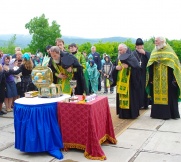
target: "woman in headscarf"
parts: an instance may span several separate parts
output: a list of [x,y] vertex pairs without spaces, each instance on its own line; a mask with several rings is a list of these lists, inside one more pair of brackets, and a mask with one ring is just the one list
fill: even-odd
[[[17,92],[16,85],[14,81],[14,76],[12,75],[6,75],[6,85],[5,98],[4,103],[5,101],[6,111],[9,112],[13,111],[13,109],[11,107],[13,102],[13,98],[17,96],[18,95]],[[10,58],[10,56],[6,54],[4,55],[3,56],[2,62],[3,68],[3,69],[8,68],[9,68]]]
[[22,56],[23,60],[22,63],[19,69],[15,71],[13,70],[5,69],[10,71],[8,71],[8,74],[12,74],[16,75],[22,72],[21,81],[21,92],[20,97],[24,97],[24,93],[28,91],[37,90],[36,86],[32,83],[31,74],[33,67],[33,62],[32,62],[30,54],[26,53]]

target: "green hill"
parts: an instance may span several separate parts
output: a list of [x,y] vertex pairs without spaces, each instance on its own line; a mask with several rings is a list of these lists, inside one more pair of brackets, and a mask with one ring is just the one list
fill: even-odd
[[[23,48],[27,47],[30,42],[32,38],[30,35],[23,35],[19,34],[21,35],[16,35],[16,39],[15,44],[17,46],[21,46],[19,47]],[[5,45],[13,36],[13,34],[7,34],[3,35],[0,35],[0,47],[6,46]]]
[[[76,37],[66,36],[62,36],[62,39],[66,42],[64,43],[68,45],[72,43],[81,44],[88,42],[91,42],[89,43],[94,44],[100,42],[104,43],[105,42],[123,42],[128,39],[128,38],[122,37],[114,37],[104,38],[94,39],[86,38]],[[27,47],[29,43],[30,43],[32,38],[31,35],[29,35],[17,34],[16,37],[15,45],[20,47],[23,48]],[[14,34],[7,34],[5,35],[0,35],[0,47],[3,47],[10,39],[13,35]],[[132,39],[134,43],[135,41],[135,39],[134,38],[130,38],[131,39]]]

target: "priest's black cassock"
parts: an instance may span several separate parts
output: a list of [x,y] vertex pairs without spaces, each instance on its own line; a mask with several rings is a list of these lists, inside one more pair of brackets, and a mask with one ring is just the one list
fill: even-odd
[[[134,55],[133,55],[129,49],[128,49],[125,54],[121,54],[118,58],[116,65],[118,65],[118,62],[120,59],[121,63],[122,63],[128,64],[127,65],[132,68],[131,69],[130,71],[131,71],[129,83],[129,109],[124,109],[120,107],[120,100],[118,92],[116,95],[116,105],[117,113],[119,116],[119,118],[127,119],[136,118],[139,116],[139,98],[138,94],[139,88],[139,77],[138,77],[140,74],[140,67],[138,62]],[[117,69],[116,72],[117,73],[118,73]],[[113,78],[117,80],[115,77]]]
[[140,77],[139,75],[140,79],[138,93],[140,98],[139,101],[140,101],[140,105],[139,108],[143,108],[147,109],[150,102],[148,101],[150,101],[148,97],[148,94],[146,92],[146,88],[145,90],[146,84],[146,70],[148,61],[150,57],[150,53],[145,51],[145,55],[140,53],[136,50],[134,52],[133,50],[133,55],[135,56],[139,63],[141,67],[140,70]]
[[[85,93],[86,89],[85,80],[83,73],[83,68],[78,61],[76,57],[69,53],[64,51],[61,51],[60,53],[61,59],[59,63],[57,64],[63,67],[65,69],[69,68],[71,65],[73,68],[73,72],[74,74],[72,79],[75,80],[77,80],[77,85],[75,89],[75,95],[83,95],[81,94]],[[52,57],[49,62],[49,65],[48,65],[51,69],[53,73],[53,81],[56,85],[57,81],[57,77],[55,75],[56,70],[53,65],[52,62]]]

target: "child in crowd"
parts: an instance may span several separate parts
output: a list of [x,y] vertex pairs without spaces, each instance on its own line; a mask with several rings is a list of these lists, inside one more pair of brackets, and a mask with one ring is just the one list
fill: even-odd
[[89,62],[87,69],[88,74],[89,86],[89,91],[90,95],[92,93],[97,93],[98,89],[98,83],[99,73],[97,69],[97,65],[93,62],[95,61],[89,58],[90,59]]
[[105,53],[104,52],[103,57],[101,61],[101,68],[105,62],[105,58],[107,54]]
[[111,85],[113,81],[112,74],[113,69],[113,65],[111,61],[109,56],[107,54],[105,57],[105,64],[104,62],[102,66],[102,70],[104,85],[104,94],[107,94],[108,93],[108,89],[110,86],[110,93],[112,94],[114,90],[114,86],[113,88]]

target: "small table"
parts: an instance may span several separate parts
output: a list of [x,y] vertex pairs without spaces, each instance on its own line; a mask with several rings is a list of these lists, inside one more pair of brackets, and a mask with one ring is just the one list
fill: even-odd
[[15,139],[15,148],[21,150],[19,151],[28,152],[43,152],[47,151],[53,156],[59,159],[63,159],[63,155],[60,150],[63,146],[62,137],[58,123],[57,116],[57,102],[63,100],[69,96],[67,95],[63,95],[62,97],[54,98],[40,98],[36,97],[32,98],[20,98],[16,100],[15,99],[14,108],[14,117]]
[[72,102],[68,103],[64,102],[58,102],[58,122],[60,126],[61,129],[64,146],[64,148],[75,148],[85,150],[84,154],[88,159],[101,160],[106,160],[106,156],[101,148],[101,144],[108,139],[111,143],[116,144],[116,140],[113,128],[111,116],[107,97],[98,96],[96,99],[90,102],[86,103],[76,103]]

